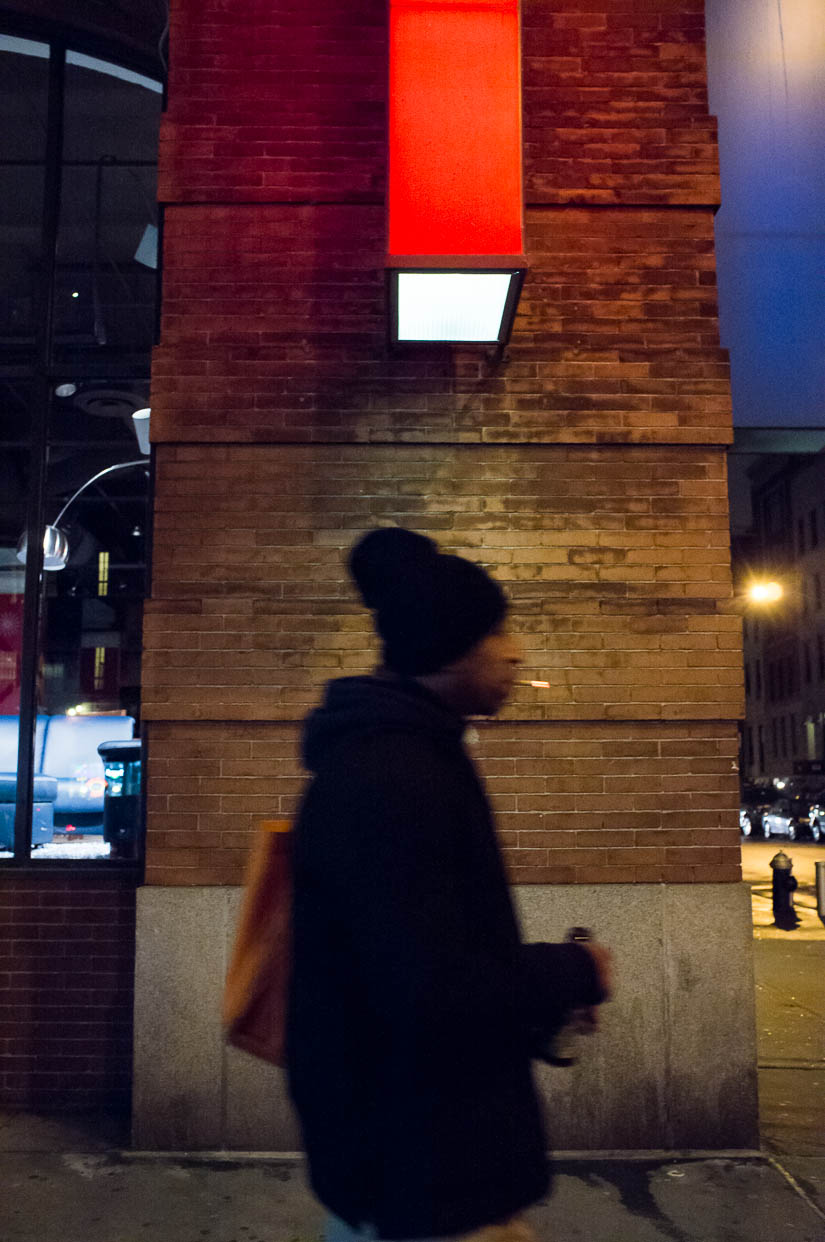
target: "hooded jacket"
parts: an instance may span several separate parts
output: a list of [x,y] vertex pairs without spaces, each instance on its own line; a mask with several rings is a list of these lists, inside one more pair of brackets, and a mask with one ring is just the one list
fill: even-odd
[[312,775],[294,829],[293,964],[287,1038],[290,1091],[301,1122],[313,1190],[326,1207],[354,1227],[370,1222],[382,1240],[460,1234],[511,1216],[544,1194],[550,1181],[545,1138],[530,1066],[531,1051],[563,1022],[570,1007],[603,999],[591,958],[579,945],[522,944],[485,794],[462,742],[464,721],[414,681],[361,677],[329,682],[324,703],[305,723],[304,760]]

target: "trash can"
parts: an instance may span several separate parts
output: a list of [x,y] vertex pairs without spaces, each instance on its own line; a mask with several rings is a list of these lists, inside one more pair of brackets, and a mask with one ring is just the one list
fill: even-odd
[[820,918],[825,922],[825,860],[817,860],[815,864],[816,890],[817,902],[817,911]]
[[110,856],[131,859],[136,857],[140,826],[141,810],[141,739],[121,739],[99,744],[97,750],[103,761],[105,781],[103,819],[103,841],[110,844]]

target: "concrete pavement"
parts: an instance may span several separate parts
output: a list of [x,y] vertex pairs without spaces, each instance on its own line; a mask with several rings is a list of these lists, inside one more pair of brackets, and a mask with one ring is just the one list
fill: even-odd
[[[302,1163],[296,1159],[238,1156],[143,1155],[105,1147],[92,1133],[83,1141],[75,1121],[71,1150],[8,1150],[15,1119],[7,1119],[0,1129],[3,1192],[0,1202],[0,1236],[4,1242],[318,1242],[322,1216],[306,1187]],[[817,1180],[793,1174],[782,1159],[748,1154],[641,1155],[559,1156],[555,1193],[528,1213],[540,1239],[550,1242],[824,1242],[825,1210],[816,1202]],[[48,1139],[40,1134],[40,1148],[59,1138],[59,1127],[52,1121]],[[39,1139],[29,1130],[29,1139],[11,1146],[32,1147]]]
[[[763,935],[756,926],[755,955],[762,1152],[744,1153],[557,1153],[555,1194],[529,1212],[541,1242],[792,1242],[825,1242],[825,940],[818,920],[793,932]],[[0,1242],[318,1242],[322,1214],[307,1189],[301,1159],[256,1154],[159,1154],[128,1151],[128,1119],[109,1116],[46,1118],[0,1113]],[[752,881],[759,885],[761,857]]]
[[825,938],[820,920],[806,910],[799,928],[785,933],[771,926],[757,892],[754,901],[755,925],[754,960],[755,966],[760,1128],[763,1151],[771,1153],[820,1208],[825,1210]]

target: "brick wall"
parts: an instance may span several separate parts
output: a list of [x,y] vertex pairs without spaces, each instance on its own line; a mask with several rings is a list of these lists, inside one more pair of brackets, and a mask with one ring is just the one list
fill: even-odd
[[342,552],[362,530],[382,522],[406,523],[487,564],[508,587],[531,669],[552,682],[550,693],[523,690],[478,743],[512,876],[522,882],[686,882],[739,879],[735,720],[741,713],[739,624],[731,612],[724,447],[731,437],[727,357],[718,344],[712,213],[718,198],[714,121],[706,111],[702,0],[523,0],[527,281],[507,356],[430,346],[392,355],[386,347],[384,271],[385,0],[327,0],[298,9],[284,1],[175,0],[172,10],[170,101],[162,136],[161,196],[165,201],[163,325],[154,363],[152,405],[157,468],[153,597],[145,612],[144,713],[150,729],[148,883],[234,884],[255,817],[291,812],[301,782],[296,725],[327,677],[366,670],[375,656],[367,619],[344,578]]
[[[471,748],[485,775],[512,881],[522,883],[677,883],[739,879],[738,784],[734,769],[738,740],[728,727],[713,721],[665,726],[647,721],[617,724],[544,722],[513,719],[479,726]],[[158,724],[153,731],[150,857],[147,884],[240,884],[250,833],[259,818],[291,816],[303,781],[296,764],[299,728],[293,723],[260,722],[226,727],[226,723]]]
[[697,209],[531,208],[527,211],[526,250],[530,266],[507,363],[497,365],[478,352],[429,348],[392,356],[386,350],[383,208],[330,205],[237,207],[192,205],[166,208],[163,333],[153,366],[153,438],[160,442],[426,441],[720,443],[731,436],[727,358],[718,343],[712,212]]
[[615,447],[610,452],[583,446],[293,446],[164,447],[159,453],[155,518],[154,598],[145,615],[144,713],[146,719],[297,719],[315,699],[324,677],[368,670],[376,655],[368,615],[358,602],[344,570],[345,551],[358,533],[384,520],[416,526],[486,565],[506,584],[526,647],[526,675],[551,678],[550,694],[521,688],[507,714],[519,718],[719,718],[741,685],[739,619],[727,611],[729,584],[724,460],[705,448]]
[[101,871],[96,874],[15,872],[0,872],[0,1101],[3,1107],[46,1111],[128,1107],[131,1082],[133,971],[135,940],[135,878]]

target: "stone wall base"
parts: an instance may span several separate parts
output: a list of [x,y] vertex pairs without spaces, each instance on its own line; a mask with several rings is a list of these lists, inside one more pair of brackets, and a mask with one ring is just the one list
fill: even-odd
[[[756,1147],[758,1132],[751,914],[748,887],[734,884],[518,886],[515,891],[527,939],[561,940],[568,925],[587,924],[615,951],[616,999],[604,1008],[601,1032],[585,1043],[580,1062],[569,1070],[540,1066],[536,1074],[547,1111],[551,1144],[558,1149],[716,1149]],[[222,984],[240,901],[240,888],[146,887],[138,891],[133,1120],[133,1145],[143,1150],[301,1150],[300,1133],[287,1098],[283,1073],[223,1044],[219,1019]]]

